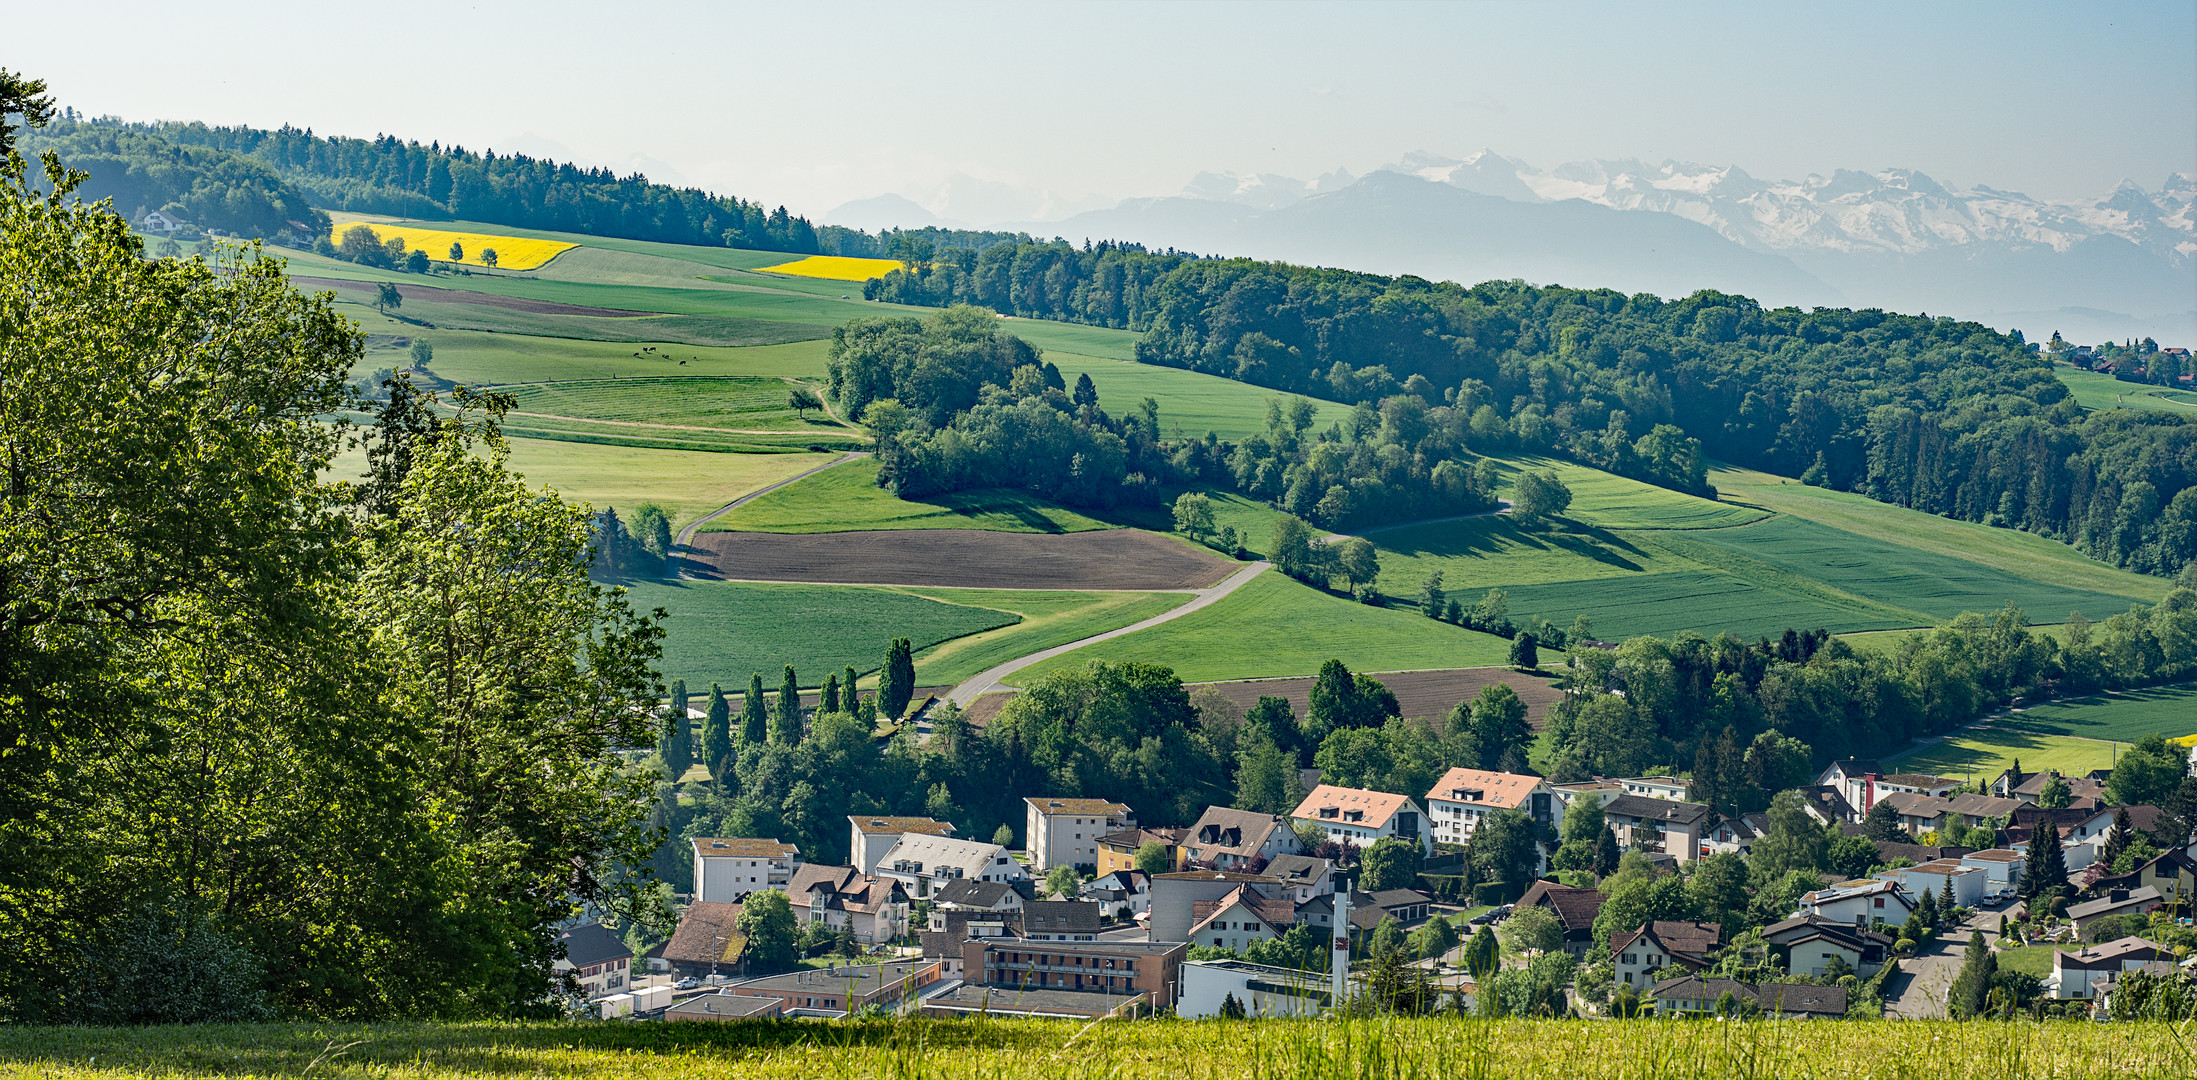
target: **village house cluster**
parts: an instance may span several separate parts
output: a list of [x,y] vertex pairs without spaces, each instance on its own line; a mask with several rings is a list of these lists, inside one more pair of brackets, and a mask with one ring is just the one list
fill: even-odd
[[[561,962],[600,1014],[694,1022],[758,1017],[835,1018],[874,1008],[937,1016],[1318,1015],[1343,994],[1375,993],[1366,969],[1379,941],[1438,942],[1439,953],[1404,957],[1419,984],[1450,1008],[1469,1008],[1500,972],[1551,952],[1570,958],[1559,1003],[1581,1012],[1829,1018],[1880,1007],[1887,976],[1934,940],[1956,952],[1973,930],[1999,945],[2060,943],[2033,996],[2076,1009],[2107,999],[2130,971],[2197,973],[2186,928],[2181,946],[2121,930],[2186,926],[2197,887],[2197,844],[2144,842],[2142,860],[2115,859],[2162,820],[2158,807],[2107,805],[2104,776],[2008,771],[1982,784],[1883,769],[1873,760],[1832,762],[1794,801],[1821,835],[1867,840],[1869,873],[1825,873],[1790,903],[1753,921],[1647,918],[1622,924],[1596,874],[1555,868],[1566,813],[1595,813],[1628,872],[1689,881],[1706,859],[1750,856],[1776,830],[1768,813],[1727,817],[1693,800],[1688,779],[1657,775],[1562,784],[1527,774],[1451,768],[1425,793],[1381,792],[1316,783],[1287,816],[1212,806],[1186,828],[1142,824],[1126,804],[1087,798],[1026,798],[1021,849],[958,836],[954,824],[925,817],[850,816],[850,866],[808,864],[794,846],[767,837],[689,840],[693,874],[676,933],[639,957],[601,925],[573,926]],[[762,891],[784,892],[798,924],[850,935],[866,955],[753,971],[739,923],[742,905]],[[1531,881],[1473,882],[1468,853],[1476,835],[1500,815],[1531,830]],[[2038,843],[2056,847],[2067,887],[2031,897],[2024,886]],[[1405,881],[1368,888],[1375,848],[1409,858]],[[1503,959],[1474,962],[1468,939],[1487,926],[1506,937]],[[1509,931],[1523,912],[1544,938],[1521,951]],[[1415,934],[1438,920],[1455,933]]]

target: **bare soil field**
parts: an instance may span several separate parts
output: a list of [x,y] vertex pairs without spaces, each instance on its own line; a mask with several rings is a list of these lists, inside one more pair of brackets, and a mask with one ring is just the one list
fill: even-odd
[[[659,313],[593,307],[421,285],[398,284],[397,289],[406,301],[475,305],[534,314],[630,318],[651,316]],[[328,289],[355,292],[372,297],[376,290],[372,282],[305,276],[291,277],[292,283],[306,290]]]
[[995,692],[982,695],[962,712],[963,719],[975,728],[983,728],[999,715],[1004,708],[1017,694],[1010,692]]
[[1119,529],[1059,534],[1030,534],[954,528],[806,534],[709,532],[694,535],[685,558],[687,574],[710,579],[950,587],[1082,590],[1206,589],[1229,576],[1240,564],[1197,553],[1185,545],[1139,530]]
[[[1466,668],[1457,669],[1370,674],[1396,694],[1402,716],[1442,718],[1460,701],[1475,697],[1484,687],[1500,681],[1510,686],[1526,704],[1528,722],[1538,730],[1561,695],[1549,679],[1502,668]],[[1288,678],[1200,684],[1191,685],[1192,691],[1206,685],[1218,690],[1239,706],[1247,709],[1263,696],[1288,697],[1298,718],[1307,715],[1313,678]]]

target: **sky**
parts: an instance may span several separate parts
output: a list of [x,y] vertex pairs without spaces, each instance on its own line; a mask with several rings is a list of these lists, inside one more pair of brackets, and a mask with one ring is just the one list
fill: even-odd
[[843,202],[889,192],[923,194],[957,173],[1055,195],[1055,214],[1134,196],[1175,194],[1199,171],[1315,176],[1341,167],[1360,175],[1417,149],[1457,157],[1486,147],[1541,168],[1584,158],[1674,159],[1740,167],[1761,179],[1797,179],[1838,169],[1916,168],[1954,186],[1984,185],[2050,199],[2095,198],[2126,178],[2155,191],[2169,172],[2197,170],[2197,3],[1865,3],[1060,4],[376,3],[18,4],[10,1],[0,65],[46,78],[62,103],[94,115],[274,126],[555,154],[821,215]]

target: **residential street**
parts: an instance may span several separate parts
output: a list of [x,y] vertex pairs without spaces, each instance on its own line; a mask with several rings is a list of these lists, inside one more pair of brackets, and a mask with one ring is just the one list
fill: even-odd
[[1944,1018],[1947,991],[1959,973],[1970,932],[1983,930],[1986,944],[1995,942],[2000,911],[1986,908],[1971,914],[1966,922],[1946,930],[1914,957],[1901,961],[1901,971],[1887,983],[1885,999],[1886,1015],[1910,1019]]

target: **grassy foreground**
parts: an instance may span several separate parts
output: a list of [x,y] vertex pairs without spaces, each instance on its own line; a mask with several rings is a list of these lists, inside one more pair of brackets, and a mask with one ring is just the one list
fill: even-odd
[[581,1023],[433,1025],[283,1025],[132,1029],[0,1028],[0,1075],[81,1078],[183,1075],[365,1077],[614,1076],[633,1078],[993,1078],[1050,1077],[1411,1080],[1418,1078],[1647,1078],[1808,1077],[1869,1078],[2186,1077],[2197,1069],[2187,1037],[2155,1024],[1894,1022],[1460,1021],[1416,1020],[1083,1023],[1070,1021],[926,1020],[849,1024],[790,1021],[723,1024]]

